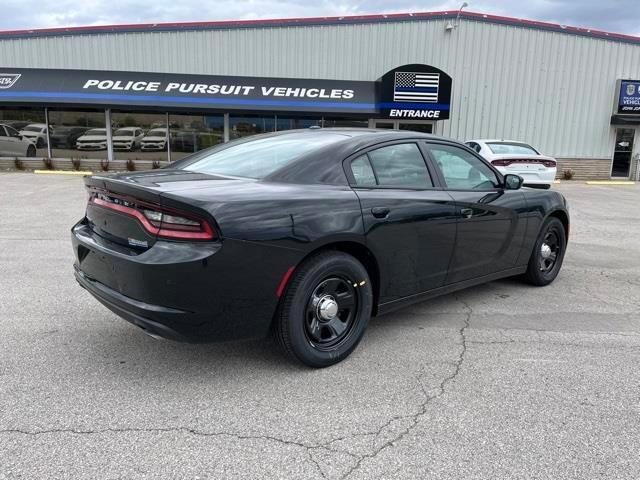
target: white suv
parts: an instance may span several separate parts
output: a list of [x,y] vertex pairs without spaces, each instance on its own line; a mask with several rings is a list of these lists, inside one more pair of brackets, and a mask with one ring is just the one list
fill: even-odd
[[133,151],[138,149],[141,145],[141,141],[144,136],[144,133],[142,129],[138,127],[124,127],[116,130],[113,135],[112,141],[114,150],[122,150]]
[[550,188],[556,176],[557,170],[557,161],[552,157],[543,155],[529,144],[517,141],[486,139],[465,141],[465,144],[477,152],[487,160],[503,174],[516,174],[524,179],[523,185],[542,188]]

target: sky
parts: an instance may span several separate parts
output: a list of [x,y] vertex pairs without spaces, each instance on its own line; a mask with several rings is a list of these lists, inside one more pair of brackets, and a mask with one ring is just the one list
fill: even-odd
[[[264,1],[250,0],[160,0],[144,1],[106,0],[2,0],[3,14],[0,18],[0,30],[134,23],[200,21],[352,15],[401,12],[420,12],[458,9],[464,0],[447,1],[387,0],[292,0],[284,1],[268,0]],[[640,0],[467,0],[469,11],[509,16],[537,20],[640,36]]]

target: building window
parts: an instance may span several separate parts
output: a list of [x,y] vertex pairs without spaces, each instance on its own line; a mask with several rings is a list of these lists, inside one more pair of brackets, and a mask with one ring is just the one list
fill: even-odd
[[231,115],[229,121],[229,138],[230,140],[256,134],[271,132],[275,131],[275,116],[241,116]]
[[[18,131],[18,135],[10,142],[4,141],[0,142],[0,157],[7,157],[24,156],[30,142],[36,147],[36,155],[40,157],[47,157],[47,141],[44,109],[25,109],[0,109],[0,125],[5,125],[9,127],[8,131],[13,138]],[[16,143],[15,139],[19,139],[19,145],[12,145]]]
[[368,119],[363,119],[343,117],[324,117],[322,126],[325,128],[343,127],[349,128],[353,127],[358,128],[368,128]]
[[52,156],[58,158],[81,159],[107,159],[107,134],[105,126],[105,111],[59,110],[49,110],[49,123],[51,131],[50,137],[51,141]]
[[119,112],[114,111],[111,115],[112,129],[112,141],[114,160],[134,160],[167,161],[167,149],[166,140],[167,134],[166,113]]
[[295,129],[302,129],[314,127],[322,127],[322,117],[300,117],[282,116],[278,115],[276,118],[276,129],[279,131]]
[[175,161],[195,152],[218,144],[224,142],[224,118],[222,114],[218,115],[191,115],[169,114],[171,159]]

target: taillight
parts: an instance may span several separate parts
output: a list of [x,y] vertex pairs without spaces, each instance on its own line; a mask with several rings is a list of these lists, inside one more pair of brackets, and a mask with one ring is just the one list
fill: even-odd
[[534,158],[519,158],[517,159],[497,159],[491,161],[492,165],[497,166],[504,167],[508,166],[512,164],[541,164],[548,168],[556,168],[556,161],[552,160],[542,160]]
[[136,199],[118,195],[108,192],[90,191],[89,203],[136,218],[147,232],[162,238],[181,240],[211,241],[217,238],[216,232],[206,220],[195,215],[190,212],[184,212],[171,208],[171,209]]
[[508,160],[494,160],[490,162],[495,166],[500,166],[504,167],[510,165],[512,161]]

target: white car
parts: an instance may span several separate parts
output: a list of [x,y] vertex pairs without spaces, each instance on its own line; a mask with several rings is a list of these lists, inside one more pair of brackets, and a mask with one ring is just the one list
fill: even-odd
[[107,132],[105,128],[95,128],[89,130],[77,139],[76,144],[76,148],[79,150],[103,150],[107,149]]
[[141,141],[144,136],[144,133],[142,129],[138,127],[124,127],[116,130],[114,133],[112,140],[114,150],[121,150],[134,151],[141,147]]
[[557,170],[557,161],[552,157],[543,155],[531,145],[517,141],[486,139],[465,141],[465,144],[477,152],[487,160],[503,174],[516,174],[524,179],[524,185],[542,188],[550,188],[556,176]]
[[142,140],[141,143],[141,151],[162,151],[166,150],[168,137],[166,128],[156,128],[149,130]]
[[0,124],[0,157],[36,157],[36,147],[32,141],[23,138],[18,131],[8,125]]
[[23,138],[28,140],[35,144],[37,148],[41,148],[46,147],[47,143],[47,128],[46,124],[34,123],[35,124],[30,124],[24,127],[19,133]]

